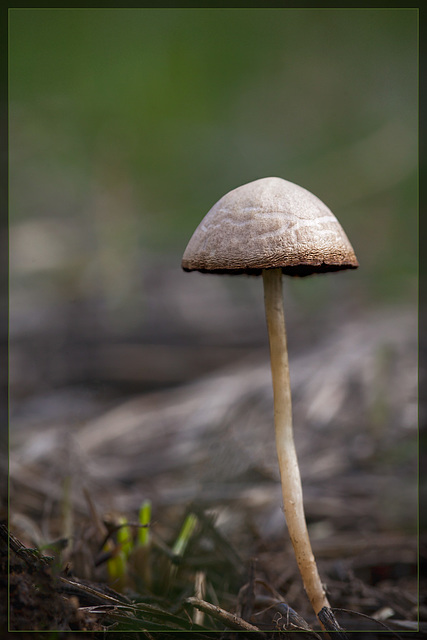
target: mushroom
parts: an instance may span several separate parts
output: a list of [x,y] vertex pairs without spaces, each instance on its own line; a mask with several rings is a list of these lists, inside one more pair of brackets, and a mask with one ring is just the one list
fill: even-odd
[[183,255],[182,267],[186,272],[195,270],[206,273],[263,275],[265,308],[269,340],[274,402],[274,417],[276,441],[286,522],[305,589],[317,618],[323,608],[329,606],[312,551],[305,518],[300,474],[293,436],[291,396],[282,288],[282,273],[294,276],[305,276],[316,273],[358,268],[358,262],[353,249],[343,229],[328,207],[312,193],[293,183],[277,177],[269,177],[250,182],[227,193],[210,209],[193,234]]

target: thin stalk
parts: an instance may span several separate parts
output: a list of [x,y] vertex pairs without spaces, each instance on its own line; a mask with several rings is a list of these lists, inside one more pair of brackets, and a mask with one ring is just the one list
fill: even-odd
[[304,513],[302,487],[297,457],[293,437],[291,396],[286,333],[282,291],[281,269],[263,270],[264,295],[266,315],[269,338],[274,400],[274,414],[276,443],[281,479],[284,509],[288,529],[305,589],[316,615],[325,607],[330,607],[320,579],[310,542]]

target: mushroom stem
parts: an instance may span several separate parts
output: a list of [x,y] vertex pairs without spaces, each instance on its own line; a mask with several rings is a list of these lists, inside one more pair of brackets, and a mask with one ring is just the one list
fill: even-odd
[[288,529],[299,569],[307,595],[317,616],[323,607],[330,607],[320,579],[310,542],[304,512],[301,480],[293,436],[291,395],[282,289],[282,268],[263,269],[264,296],[266,316],[269,338],[274,401],[274,414],[276,443],[281,479],[284,509]]

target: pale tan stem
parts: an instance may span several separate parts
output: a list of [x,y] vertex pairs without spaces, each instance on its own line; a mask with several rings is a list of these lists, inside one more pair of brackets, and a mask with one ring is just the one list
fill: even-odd
[[291,396],[286,333],[282,291],[281,269],[267,269],[263,271],[264,294],[267,324],[269,337],[274,399],[274,415],[277,451],[278,455],[285,515],[288,529],[305,589],[316,615],[325,607],[329,606],[318,572],[310,542],[304,513],[302,489],[298,462],[293,437]]

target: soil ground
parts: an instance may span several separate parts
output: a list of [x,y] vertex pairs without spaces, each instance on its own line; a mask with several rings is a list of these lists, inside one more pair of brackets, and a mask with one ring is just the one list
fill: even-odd
[[[189,374],[179,384],[169,381],[137,393],[123,382],[103,386],[69,383],[44,393],[24,394],[13,405],[10,436],[10,485],[9,556],[7,528],[2,527],[2,591],[9,594],[9,608],[3,604],[2,624],[9,614],[9,629],[25,633],[57,630],[60,637],[104,636],[109,630],[143,638],[172,637],[183,630],[195,637],[275,637],[282,632],[298,638],[315,638],[322,634],[303,590],[284,522],[274,444],[271,381],[265,348],[230,345],[223,352],[215,347],[185,348],[169,345],[115,345],[114,358],[129,381],[135,359],[144,364],[146,378],[168,371],[178,357]],[[334,614],[331,630],[360,631],[365,639],[425,635],[427,620],[426,586],[422,573],[427,555],[426,535],[417,536],[417,370],[416,319],[409,309],[365,313],[342,324],[333,335],[321,330],[314,343],[291,354],[295,433],[303,481],[306,514],[313,548]],[[139,514],[143,499],[151,502],[149,547],[138,546]],[[129,526],[130,543],[119,571],[111,559],[123,557],[123,517]],[[189,513],[195,525],[180,549],[178,542]],[[189,373],[202,366],[199,361],[210,362],[203,376]],[[110,359],[98,353],[99,363]]]

